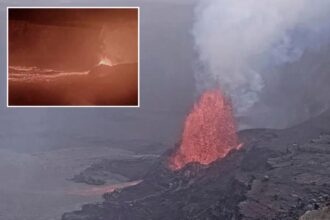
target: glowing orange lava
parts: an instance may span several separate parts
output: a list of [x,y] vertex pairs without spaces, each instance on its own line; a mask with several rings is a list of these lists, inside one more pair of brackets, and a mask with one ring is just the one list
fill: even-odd
[[170,157],[169,164],[170,169],[175,170],[180,169],[190,162],[198,162],[202,164],[208,164],[218,159],[226,156],[231,149],[237,149],[241,147],[239,144],[237,135],[235,122],[233,117],[231,104],[222,93],[220,90],[211,90],[205,92],[201,97],[198,103],[194,105],[192,112],[187,117],[185,122],[181,145],[179,147],[174,154]]
[[110,59],[106,57],[104,57],[99,61],[98,65],[105,65],[112,66],[113,65]]

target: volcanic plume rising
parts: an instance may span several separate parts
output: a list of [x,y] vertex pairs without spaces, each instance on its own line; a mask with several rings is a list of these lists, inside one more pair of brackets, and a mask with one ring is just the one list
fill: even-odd
[[205,92],[201,97],[198,103],[194,105],[192,112],[187,116],[184,127],[181,144],[174,154],[170,157],[169,164],[170,169],[175,170],[180,169],[190,162],[197,162],[201,164],[208,164],[220,158],[224,158],[231,149],[236,149],[240,147],[238,140],[234,119],[232,113],[232,109],[230,101],[224,96],[220,90],[211,90]]

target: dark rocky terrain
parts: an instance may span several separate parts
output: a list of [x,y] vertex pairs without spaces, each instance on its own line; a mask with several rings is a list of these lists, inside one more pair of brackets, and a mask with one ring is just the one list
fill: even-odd
[[63,214],[62,220],[107,220],[112,219],[131,220],[164,219],[162,220],[185,219],[265,220],[272,219],[290,220],[297,219],[308,211],[323,209],[329,204],[330,186],[330,110],[319,116],[297,126],[283,130],[259,129],[241,131],[239,135],[244,147],[240,150],[231,152],[223,159],[206,166],[202,166],[198,164],[191,164],[180,170],[172,173],[167,167],[167,160],[169,152],[146,174],[141,183],[135,186],[105,194],[103,203],[84,205],[81,210]]
[[90,184],[91,185],[103,185],[110,181],[114,181],[115,178],[119,182],[131,181],[138,180],[144,177],[147,173],[150,168],[156,163],[157,157],[141,157],[125,160],[103,160],[99,162],[93,164],[82,172],[74,176],[72,179],[74,182]]

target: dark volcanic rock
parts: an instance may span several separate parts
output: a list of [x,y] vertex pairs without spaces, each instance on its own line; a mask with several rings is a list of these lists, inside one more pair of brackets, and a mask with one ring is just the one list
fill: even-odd
[[166,164],[168,155],[164,155],[164,159],[157,164],[145,177],[143,182],[135,186],[117,192],[105,194],[103,203],[99,204],[83,206],[81,210],[64,214],[61,220],[101,220],[116,219],[131,220],[162,219],[166,220],[181,219],[227,219],[232,220],[236,219],[245,220],[273,219],[290,220],[297,219],[309,210],[319,209],[329,204],[330,186],[330,111],[320,116],[293,128],[282,130],[259,129],[240,132],[240,136],[245,146],[240,150],[231,152],[223,159],[206,166],[202,166],[198,164],[191,164],[176,172],[169,171]]
[[146,175],[148,171],[156,161],[157,157],[139,157],[141,158],[122,160],[103,160],[99,162],[93,164],[82,172],[72,178],[72,180],[76,182],[89,184],[92,185],[102,185],[106,183],[110,180],[113,181],[114,179],[120,182],[138,180],[142,178]]

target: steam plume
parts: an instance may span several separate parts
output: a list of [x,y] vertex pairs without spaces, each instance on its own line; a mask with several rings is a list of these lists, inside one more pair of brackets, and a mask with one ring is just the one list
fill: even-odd
[[200,87],[208,87],[215,83],[220,84],[222,88],[232,99],[237,114],[242,115],[259,100],[259,94],[266,85],[265,79],[270,69],[288,63],[298,61],[306,50],[312,50],[320,48],[328,39],[329,33],[330,1],[326,0],[273,0],[269,1],[261,0],[206,0],[199,3],[196,9],[196,19],[193,30],[196,48],[199,53],[199,58],[205,70],[201,73],[196,73],[196,77]]

